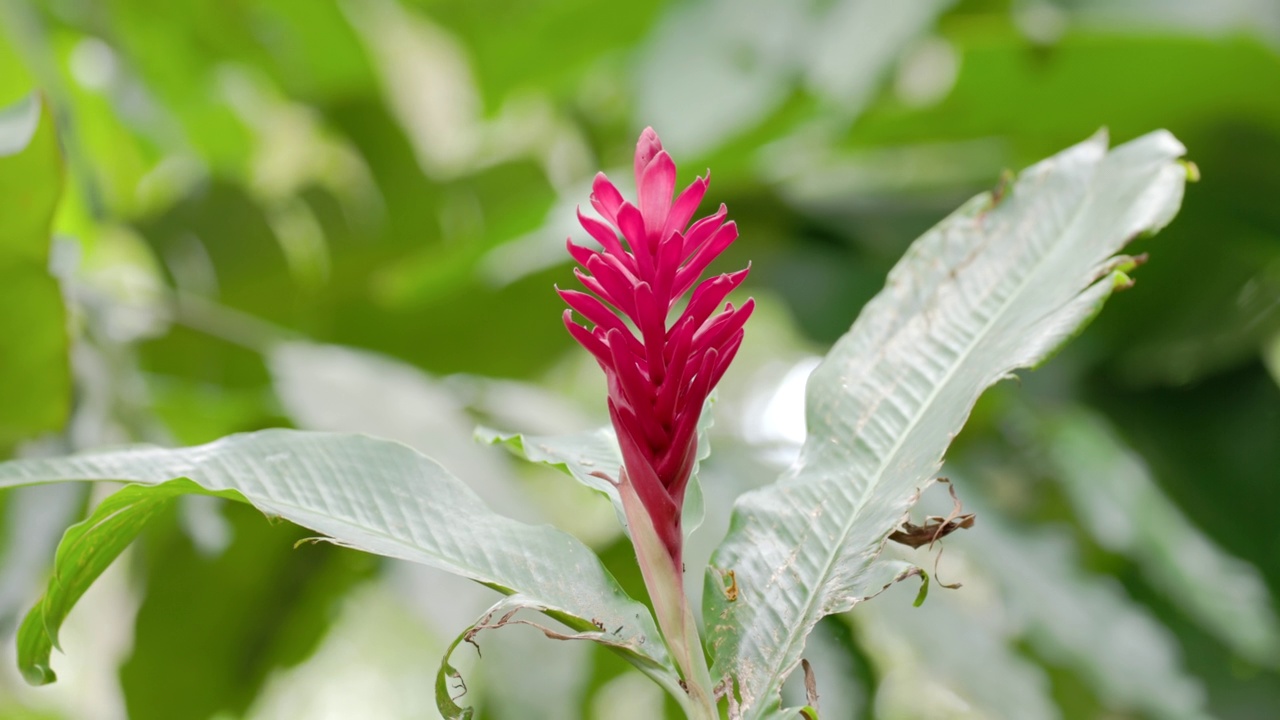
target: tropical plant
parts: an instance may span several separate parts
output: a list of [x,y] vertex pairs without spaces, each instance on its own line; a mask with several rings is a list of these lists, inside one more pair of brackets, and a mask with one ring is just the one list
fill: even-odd
[[[1267,509],[1280,505],[1280,268],[1280,4],[1259,0],[967,0],[771,2],[756,0],[640,0],[608,7],[574,0],[178,0],[0,0],[0,462],[36,463],[112,457],[114,482],[0,483],[0,720],[264,720],[438,717],[436,688],[478,720],[654,720],[707,712],[698,694],[748,717],[811,704],[820,690],[822,720],[1268,718],[1280,704],[1280,559]],[[589,203],[598,169],[636,210],[663,208],[667,162],[652,166],[649,200],[634,183],[636,138],[650,124],[679,165],[668,194],[693,185],[708,221],[721,255],[705,268],[708,300],[745,267],[751,271],[705,319],[755,298],[732,362],[705,403],[670,404],[677,382],[647,383],[653,312],[630,314],[575,278],[573,266],[620,302],[661,279],[618,283],[608,268],[643,262],[634,212],[618,227]],[[1125,197],[1101,178],[1153,127],[1186,143],[1203,175],[1159,237],[1105,250]],[[1053,317],[1067,322],[1098,293],[1076,252],[1133,255],[1135,282],[1047,362],[978,393],[1021,348],[1029,357]],[[624,466],[686,570],[643,574],[618,486]],[[1104,127],[1117,146],[1088,173],[1099,140],[1013,176]],[[596,359],[612,328],[636,333],[615,362]],[[661,363],[698,379],[691,351],[681,364],[672,333]],[[1041,260],[1027,230],[1063,230]],[[549,642],[538,627],[562,636],[599,635],[595,620],[616,640]],[[988,210],[961,205],[997,181]],[[667,319],[694,310],[687,293]],[[695,412],[694,464],[684,479]],[[1017,296],[1001,314],[982,304]],[[962,362],[951,346],[975,340]]]
[[[806,388],[808,436],[798,458],[777,482],[738,498],[729,533],[706,568],[701,631],[685,591],[683,545],[699,457],[698,427],[708,398],[742,342],[752,303],[721,305],[747,271],[698,280],[708,266],[738,235],[724,210],[689,224],[708,187],[701,177],[673,200],[677,168],[652,130],[643,132],[635,153],[637,202],[630,202],[601,174],[590,201],[605,222],[579,216],[600,251],[569,243],[569,252],[585,270],[576,276],[593,294],[561,289],[561,297],[595,327],[580,327],[566,311],[564,324],[606,371],[612,432],[560,438],[500,437],[534,462],[550,463],[612,499],[631,539],[653,611],[626,593],[590,548],[562,530],[520,523],[494,512],[445,467],[403,445],[366,436],[274,429],[236,435],[185,449],[134,447],[61,457],[19,459],[0,465],[0,487],[74,481],[126,481],[62,538],[47,589],[18,630],[19,662],[29,683],[53,682],[50,655],[65,619],[92,583],[157,514],[185,495],[208,495],[238,501],[323,534],[320,540],[454,572],[507,595],[455,639],[448,652],[480,633],[514,623],[533,624],[551,638],[591,641],[610,648],[666,689],[690,718],[717,718],[722,697],[730,718],[817,717],[816,695],[806,707],[783,708],[781,685],[800,663],[808,635],[824,616],[843,612],[922,569],[885,555],[884,547],[939,470],[945,452],[983,390],[1019,369],[1036,366],[1092,318],[1140,260],[1119,253],[1130,240],[1160,230],[1178,210],[1187,173],[1181,145],[1166,132],[1153,133],[1108,151],[1105,133],[1064,151],[966,203],[914,243],[855,323],[814,371]],[[5,127],[6,162],[56,178],[58,162],[49,113],[31,99]],[[44,248],[56,186],[43,182],[12,188],[10,208],[23,232],[7,241]],[[457,704],[464,683],[446,655],[436,685],[437,704],[446,717],[471,717],[474,710]],[[560,626],[520,616],[521,611],[542,613]]]

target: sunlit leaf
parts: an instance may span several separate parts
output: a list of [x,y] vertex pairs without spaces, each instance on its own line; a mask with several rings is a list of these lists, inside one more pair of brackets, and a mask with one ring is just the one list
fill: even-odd
[[917,241],[889,277],[887,285],[811,376],[806,392],[808,437],[798,460],[776,484],[744,495],[737,503],[728,537],[712,558],[713,575],[734,570],[739,590],[736,599],[708,589],[703,597],[714,678],[734,677],[747,717],[758,717],[778,706],[780,684],[798,664],[806,635],[823,616],[847,610],[874,591],[866,585],[882,544],[941,465],[943,454],[982,391],[1016,369],[1038,364],[1090,319],[1116,287],[1126,285],[1130,259],[1113,257],[1133,237],[1162,228],[1178,210],[1186,172],[1176,160],[1184,149],[1171,135],[1160,131],[1107,152],[1105,135],[1099,135],[1027,170],[1009,188],[978,196]]
[[[847,616],[865,635],[886,676],[879,690],[878,708],[919,717],[941,716],[957,697],[984,716],[1025,718],[1094,717],[1109,709],[1123,715],[1139,710],[1154,718],[1203,718],[1204,693],[1199,681],[1185,671],[1174,636],[1144,607],[1127,596],[1119,586],[1083,568],[1072,538],[1060,529],[1016,528],[971,496],[968,503],[982,518],[981,529],[949,543],[943,562],[949,579],[964,582],[961,591],[933,593],[924,608],[916,611],[905,600],[908,588],[898,588]],[[1061,708],[1051,702],[1049,678],[1019,647],[1028,647],[1054,670],[1068,669],[1090,690]]]
[[[476,429],[475,436],[477,441],[501,446],[518,456],[531,462],[548,465],[564,472],[585,486],[607,496],[614,508],[620,524],[626,529],[626,523],[618,491],[611,481],[595,474],[602,473],[616,479],[622,461],[616,438],[611,428],[603,428],[569,435],[545,436],[507,433],[481,426]],[[691,480],[691,490],[697,481]]]
[[[567,93],[576,89],[574,83],[587,68],[599,73],[600,59],[624,52],[642,38],[662,3],[646,2],[627,3],[604,9],[597,4],[580,0],[534,0],[513,4],[500,0],[481,0],[463,3],[434,0],[416,0],[412,4],[424,7],[427,14],[464,40],[473,53],[477,78],[487,109],[497,109],[512,91],[536,87]],[[548,37],[558,38],[556,53],[546,53],[543,40]],[[499,13],[507,20],[499,24],[492,21]]]
[[1072,24],[1107,32],[1136,30],[1150,32],[1188,34],[1201,34],[1210,37],[1226,34],[1253,34],[1275,41],[1280,40],[1280,7],[1268,0],[1230,0],[1226,2],[1207,4],[1191,0],[1081,0],[1061,8],[1069,13]]

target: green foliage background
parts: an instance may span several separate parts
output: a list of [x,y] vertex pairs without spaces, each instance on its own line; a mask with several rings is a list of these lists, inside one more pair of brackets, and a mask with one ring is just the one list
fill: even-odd
[[[598,549],[629,591],[643,593],[607,502],[468,441],[474,423],[542,433],[585,429],[604,420],[599,375],[562,329],[552,284],[573,281],[561,247],[597,168],[625,180],[638,130],[653,124],[680,165],[683,182],[711,167],[709,206],[724,201],[743,231],[723,267],[754,263],[748,289],[761,305],[738,364],[721,388],[713,454],[702,477],[709,517],[699,535],[704,556],[720,538],[734,494],[769,479],[795,437],[775,392],[788,369],[839,337],[910,241],[978,189],[1107,125],[1117,142],[1165,126],[1185,143],[1202,174],[1172,226],[1138,248],[1152,258],[1085,334],[1041,370],[988,392],[950,456],[948,469],[978,526],[949,540],[939,572],[966,585],[913,609],[905,587],[822,624],[810,645],[827,718],[1265,717],[1280,704],[1280,645],[1273,598],[1280,592],[1280,537],[1270,516],[1280,493],[1280,6],[1266,0],[1061,0],[926,2],[711,0],[653,3],[262,0],[157,2],[0,1],[0,108],[41,91],[47,114],[27,153],[0,161],[0,454],[45,455],[126,442],[188,444],[270,425],[365,431],[415,444],[470,482],[501,512],[563,524]],[[430,681],[444,643],[492,598],[446,577],[326,546],[292,546],[302,532],[216,501],[192,501],[154,526],[71,617],[58,686],[28,690],[9,663],[0,664],[0,718],[433,717]],[[485,718],[655,717],[661,693],[608,654],[515,629],[483,638],[485,657],[463,670]],[[7,638],[43,583],[57,538],[94,501],[84,489],[51,486],[0,495],[0,634]],[[20,209],[58,202],[50,239]],[[65,164],[53,161],[53,119]]]

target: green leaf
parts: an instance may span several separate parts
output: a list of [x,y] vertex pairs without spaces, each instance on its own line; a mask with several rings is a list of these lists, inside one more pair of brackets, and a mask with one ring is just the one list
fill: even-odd
[[243,500],[235,491],[209,492],[189,480],[178,479],[151,487],[139,485],[129,486],[105,499],[90,517],[68,529],[57,549],[53,574],[45,594],[27,615],[18,632],[19,665],[28,682],[36,686],[53,682],[56,677],[50,665],[51,650],[58,646],[59,629],[80,597],[150,521],[180,496],[193,493],[215,495]]
[[1138,36],[1115,33],[1070,33],[1052,44],[1052,67],[1026,61],[1027,37],[1021,33],[994,33],[984,23],[956,24],[947,33],[959,55],[955,84],[940,102],[922,105],[898,102],[891,96],[864,114],[849,139],[861,147],[888,147],[998,137],[1007,138],[1015,152],[1031,151],[1087,131],[1098,123],[1097,97],[1110,97],[1106,116],[1116,137],[1133,137],[1150,127],[1154,118],[1193,132],[1203,123],[1244,115],[1270,126],[1280,110],[1280,57],[1267,45],[1239,36],[1228,42],[1209,43],[1200,38],[1154,33]]
[[930,584],[930,577],[928,573],[922,569],[917,569],[921,579],[921,584],[915,598],[912,603],[912,607],[921,607],[927,598]]
[[[1051,720],[1062,716],[1055,707],[1046,673],[1018,645],[1022,614],[1015,616],[1002,605],[996,610],[985,598],[1004,597],[1003,590],[972,569],[966,553],[962,571],[941,569],[948,580],[962,579],[964,587],[960,591],[936,590],[922,609],[910,603],[911,584],[890,589],[884,596],[842,617],[851,624],[882,679],[875,691],[875,705],[880,717],[957,717],[956,708],[963,707],[968,711],[958,716],[974,718],[1016,718],[1020,720]],[[942,563],[950,564],[969,542],[968,534],[958,542],[949,541]],[[939,552],[935,549],[918,551],[922,557]],[[987,514],[982,515],[981,531],[985,531]]]
[[41,433],[60,429],[66,421],[72,399],[65,311],[59,286],[48,270],[52,220],[61,192],[64,171],[53,118],[41,97],[33,94],[21,103],[0,112],[0,203],[5,208],[0,214],[0,392],[0,449]]
[[[946,579],[963,582],[962,590],[934,592],[923,609],[913,608],[908,600],[910,587],[894,587],[882,597],[845,615],[886,679],[877,692],[877,707],[884,717],[943,717],[961,701],[973,717],[1036,719],[1122,715],[1161,718],[1204,718],[1205,700],[1203,681],[1188,670],[1176,636],[1145,606],[1130,597],[1114,579],[1088,571],[1073,533],[1064,527],[1027,527],[1010,523],[977,492],[982,485],[968,482],[975,474],[948,459],[946,471],[953,482],[965,488],[965,510],[977,513],[979,526],[959,537],[949,538],[942,563]],[[1073,687],[1072,697],[1064,701],[1060,688]],[[910,551],[922,559],[938,551]],[[987,598],[1000,598],[995,612]],[[1064,685],[1063,676],[1074,676]]]
[[[314,533],[287,522],[268,522],[251,506],[205,498],[186,498],[147,525],[139,552],[131,557],[130,568],[142,600],[132,627],[132,648],[118,675],[130,720],[192,720],[225,715],[242,718],[274,677],[309,659],[334,627],[336,611],[355,585],[369,579],[381,564],[375,556],[326,545],[294,546]],[[66,491],[84,489],[83,484],[65,484],[55,488]]]
[[[586,432],[555,436],[526,435],[521,433],[507,433],[481,426],[474,431],[476,439],[483,442],[500,445],[516,455],[534,463],[544,464],[566,473],[587,487],[602,493],[608,497],[625,532],[630,535],[618,489],[612,482],[593,474],[599,472],[616,479],[623,461],[614,430],[609,426]],[[682,511],[682,526],[686,538],[701,525],[705,515],[704,498],[698,478],[698,465],[710,455],[708,432],[713,424],[711,409],[715,399],[709,399],[703,408],[698,425],[698,448]]]
[[[429,17],[457,35],[467,45],[486,108],[497,111],[512,92],[531,87],[547,88],[553,91],[572,92],[585,69],[594,72],[617,72],[610,58],[627,53],[644,38],[662,5],[654,3],[623,3],[603,12],[598,4],[581,0],[534,0],[514,4],[499,0],[480,0],[462,3],[436,0],[415,3],[423,7]],[[547,53],[539,38],[558,37],[556,53]],[[497,15],[505,18],[503,23],[492,22]]]
[[12,630],[45,581],[49,561],[67,527],[85,516],[88,488],[65,485],[25,488],[0,492],[0,633]]
[[623,462],[614,431],[607,427],[585,432],[554,436],[528,435],[520,433],[507,433],[479,425],[474,432],[478,441],[501,446],[515,455],[531,462],[550,466],[568,474],[585,486],[606,495],[612,504],[622,527],[629,534],[618,491],[612,482],[592,474],[599,471],[615,479]]
[[1001,196],[979,195],[918,240],[890,274],[886,288],[869,305],[810,378],[806,393],[808,436],[799,458],[777,483],[742,496],[736,504],[729,535],[711,559],[713,570],[735,572],[739,592],[733,600],[709,587],[703,598],[715,678],[733,677],[747,718],[756,718],[778,706],[781,683],[798,664],[807,634],[822,616],[845,611],[880,588],[867,585],[883,543],[937,471],[950,440],[959,431],[982,390],[1018,369],[1037,365],[1096,314],[1114,289],[1130,282],[1121,270],[1133,261],[1112,256],[1133,237],[1158,230],[1175,215],[1181,200],[1186,171],[1176,161],[1184,149],[1169,133],[1156,132],[1108,152],[1103,133],[1029,169]]
[[595,631],[595,621],[613,629],[610,645],[651,676],[675,675],[649,611],[623,592],[596,556],[578,540],[549,526],[529,526],[492,513],[468,487],[430,459],[402,445],[365,436],[281,430],[230,436],[206,445],[180,449],[133,448],[64,458],[19,460],[0,464],[0,488],[37,483],[82,480],[124,480],[152,486],[131,486],[112,496],[87,520],[70,531],[60,547],[54,575],[46,595],[24,625],[21,640],[22,664],[30,682],[49,682],[48,654],[56,644],[57,628],[81,593],[138,532],[146,520],[177,495],[196,492],[244,500],[268,515],[281,517],[326,535],[334,543],[385,556],[417,562],[467,577],[506,594],[516,594],[577,632]]
[[[1007,617],[1017,618],[1024,642],[1051,667],[1072,669],[1112,714],[1190,720],[1204,720],[1209,714],[1203,681],[1184,667],[1183,651],[1176,636],[1145,606],[1134,601],[1112,578],[1093,574],[1084,568],[1073,536],[1059,528],[1020,529],[1005,522],[998,513],[986,511],[979,499],[969,496],[966,506],[982,517],[982,531],[967,534],[962,548],[979,584],[983,575],[997,586],[991,591],[1001,598]],[[1000,672],[973,673],[973,667],[990,669],[991,665],[968,658],[967,670],[961,658],[950,662],[955,675],[969,675],[970,692],[1001,700],[1009,690]],[[936,642],[943,624],[935,621],[932,635],[913,627],[923,648]],[[890,623],[906,614],[893,611],[875,615]],[[957,619],[957,624],[978,625],[979,620]],[[1027,717],[1026,713],[1002,716]]]
[[1229,554],[1196,527],[1160,489],[1142,460],[1117,437],[1114,430],[1099,416],[1079,406],[1049,415],[1037,415],[1028,407],[1020,418],[1041,437],[1054,476],[1058,479],[1082,524],[1103,548],[1131,557],[1137,567],[1164,596],[1240,655],[1254,662],[1275,667],[1280,661],[1280,635],[1270,593],[1257,568]]

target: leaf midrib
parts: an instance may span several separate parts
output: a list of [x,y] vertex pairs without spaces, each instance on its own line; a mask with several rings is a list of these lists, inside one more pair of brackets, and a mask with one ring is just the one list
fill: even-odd
[[[1032,265],[1033,271],[1025,274],[1024,279],[999,310],[966,347],[940,382],[936,383],[919,407],[921,411],[916,412],[875,471],[868,477],[874,481],[857,504],[848,522],[843,525],[839,541],[828,554],[817,583],[805,603],[801,623],[793,624],[789,631],[783,648],[791,648],[796,642],[796,638],[807,625],[820,591],[830,576],[845,543],[869,498],[879,486],[891,459],[900,451],[906,438],[924,416],[923,409],[929,407],[937,396],[941,388],[947,385],[975,348],[980,340],[988,336],[988,332],[1014,303],[1011,299],[1020,297],[1031,277],[1035,276],[1050,253],[1045,251]],[[1071,219],[1059,236],[1064,236],[1078,223],[1082,210],[1092,195],[1093,177],[1088,189],[1072,215]],[[779,668],[775,667],[765,691],[761,693],[761,699],[771,697],[776,689],[780,691]],[[1098,169],[1096,164],[1093,169],[1095,176]]]
[[[495,580],[447,558],[442,554],[428,549],[390,533],[384,529],[369,526],[333,515],[319,513],[315,509],[257,493],[250,493],[237,488],[224,488],[220,490],[213,490],[198,480],[185,475],[177,475],[164,481],[140,481],[135,479],[70,477],[52,477],[30,478],[23,484],[55,484],[71,482],[113,482],[154,488],[174,480],[187,479],[205,491],[214,494],[230,490],[245,498],[245,502],[262,512],[259,502],[296,511],[301,515],[310,514],[374,535],[400,547],[416,551],[434,558],[450,567],[462,569],[458,573],[508,595],[519,591],[509,588]],[[385,552],[365,548],[331,535],[329,539],[337,540],[340,545],[387,557]],[[298,523],[306,529],[315,532],[324,532]],[[407,557],[400,557],[402,561],[417,562]]]

